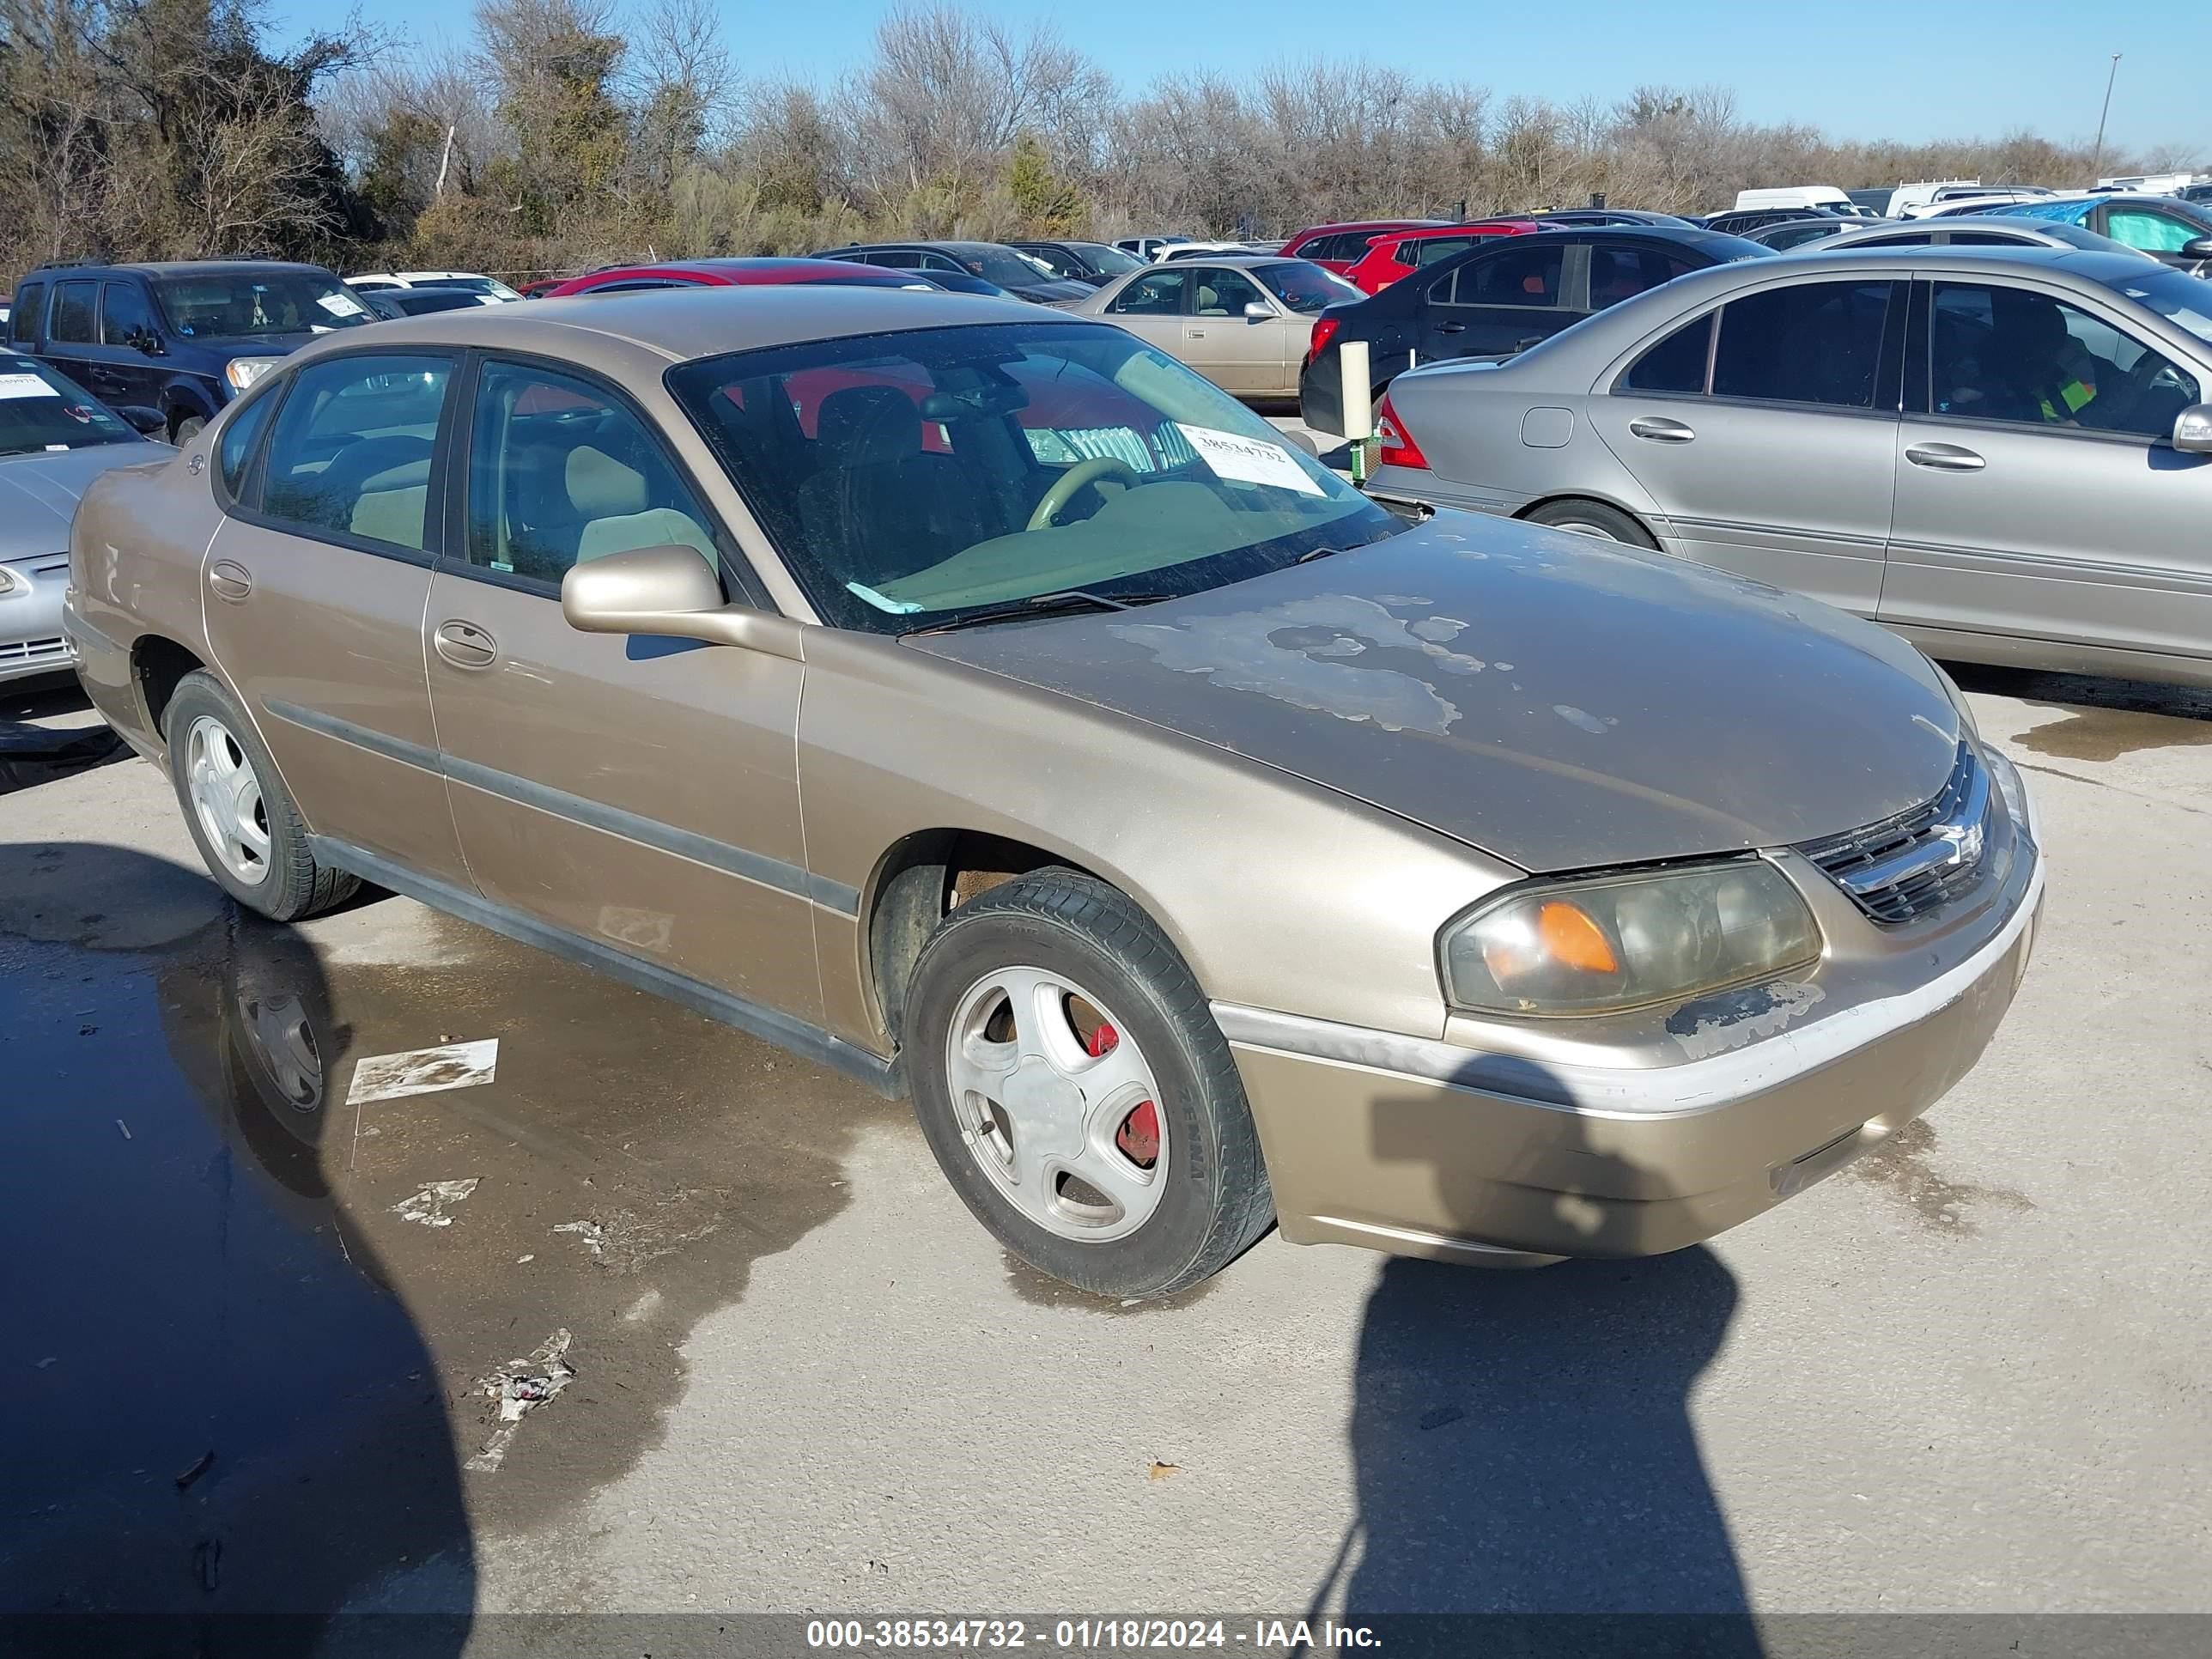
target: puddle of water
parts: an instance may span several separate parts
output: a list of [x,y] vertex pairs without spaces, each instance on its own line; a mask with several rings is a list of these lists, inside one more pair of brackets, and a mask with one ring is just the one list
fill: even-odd
[[2014,740],[2024,749],[2054,758],[2104,762],[2144,750],[2212,744],[2212,690],[1971,665],[1959,664],[1948,666],[1962,687],[1969,690],[2014,697],[2039,708],[2059,710],[2065,718],[2040,724]]
[[[20,1265],[7,1355],[0,1357],[0,1419],[11,1427],[0,1607],[193,1611],[333,1607],[434,1560],[438,1601],[470,1606],[474,1535],[550,1527],[655,1443],[684,1377],[679,1347],[699,1317],[743,1296],[753,1261],[793,1245],[849,1201],[840,1162],[862,1124],[909,1120],[906,1109],[675,1006],[458,922],[426,922],[425,965],[329,964],[298,932],[241,918],[194,872],[118,848],[58,843],[0,847],[0,1241]],[[496,1036],[495,1081],[349,1107],[347,1084],[360,1057]],[[461,1473],[498,1423],[477,1382],[565,1328],[574,1381],[523,1420],[497,1473]],[[443,1228],[410,1224],[392,1208],[432,1182],[478,1180]],[[176,1479],[212,1450],[215,1461],[182,1490]]]

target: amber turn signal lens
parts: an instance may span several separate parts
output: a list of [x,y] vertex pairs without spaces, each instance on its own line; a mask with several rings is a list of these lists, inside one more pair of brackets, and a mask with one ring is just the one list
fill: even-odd
[[1539,911],[1538,929],[1543,945],[1553,959],[1565,965],[1591,972],[1610,974],[1619,971],[1614,951],[1596,923],[1583,910],[1571,903],[1556,900],[1544,903]]

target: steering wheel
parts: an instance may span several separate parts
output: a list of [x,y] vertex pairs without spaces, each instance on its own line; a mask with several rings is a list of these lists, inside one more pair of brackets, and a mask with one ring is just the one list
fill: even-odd
[[1139,482],[1132,467],[1113,457],[1096,457],[1077,463],[1052,486],[1032,510],[1025,528],[1032,532],[1046,527],[1080,490],[1107,477],[1117,476],[1132,488]]

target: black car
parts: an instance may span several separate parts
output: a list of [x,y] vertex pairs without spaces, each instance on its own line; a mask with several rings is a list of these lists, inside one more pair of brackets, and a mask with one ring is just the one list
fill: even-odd
[[1333,434],[1342,432],[1340,347],[1347,339],[1369,343],[1373,391],[1377,396],[1394,375],[1418,362],[1457,358],[1498,360],[1514,355],[1591,314],[1686,272],[1738,259],[1768,256],[1771,251],[1737,238],[1692,228],[1616,226],[1555,230],[1488,239],[1359,301],[1330,306],[1316,319],[1300,383],[1301,416],[1306,425]]
[[137,264],[60,264],[40,266],[18,286],[7,337],[10,347],[43,360],[110,405],[155,408],[173,443],[186,441],[271,362],[321,333],[373,323],[375,313],[330,270],[319,266],[270,261],[195,261]]
[[[1830,210],[1814,206],[1735,210],[1709,216],[1701,222],[1705,228],[1728,235],[1742,236],[1751,231],[1784,222],[1830,213]],[[1856,216],[1846,214],[1832,214],[1850,223]]]
[[1116,247],[1091,241],[1020,240],[1006,245],[1046,264],[1055,277],[1079,283],[1094,290],[1115,277],[1145,267],[1146,262]]
[[1547,225],[1562,228],[1632,225],[1697,228],[1697,222],[1681,216],[1653,211],[1622,209],[1595,208],[1538,211],[1524,215],[1498,215],[1503,217],[1525,217]]
[[811,257],[848,260],[933,275],[942,273],[980,278],[1015,296],[1044,305],[1067,306],[1089,297],[1095,289],[1087,284],[1052,276],[1005,245],[975,241],[932,241],[850,245],[817,252]]
[[418,284],[408,288],[357,291],[362,301],[378,318],[387,319],[475,307],[482,303],[477,292],[453,287]]

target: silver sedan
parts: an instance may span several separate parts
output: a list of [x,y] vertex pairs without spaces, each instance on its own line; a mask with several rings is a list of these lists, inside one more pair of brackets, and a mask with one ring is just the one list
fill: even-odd
[[2212,289],[2130,255],[1956,247],[1797,255],[1698,271],[1595,316],[1504,364],[1435,364],[1397,377],[1378,415],[1378,496],[1502,514],[1666,552],[1796,590],[1889,625],[1936,656],[2209,684],[2212,681]]

